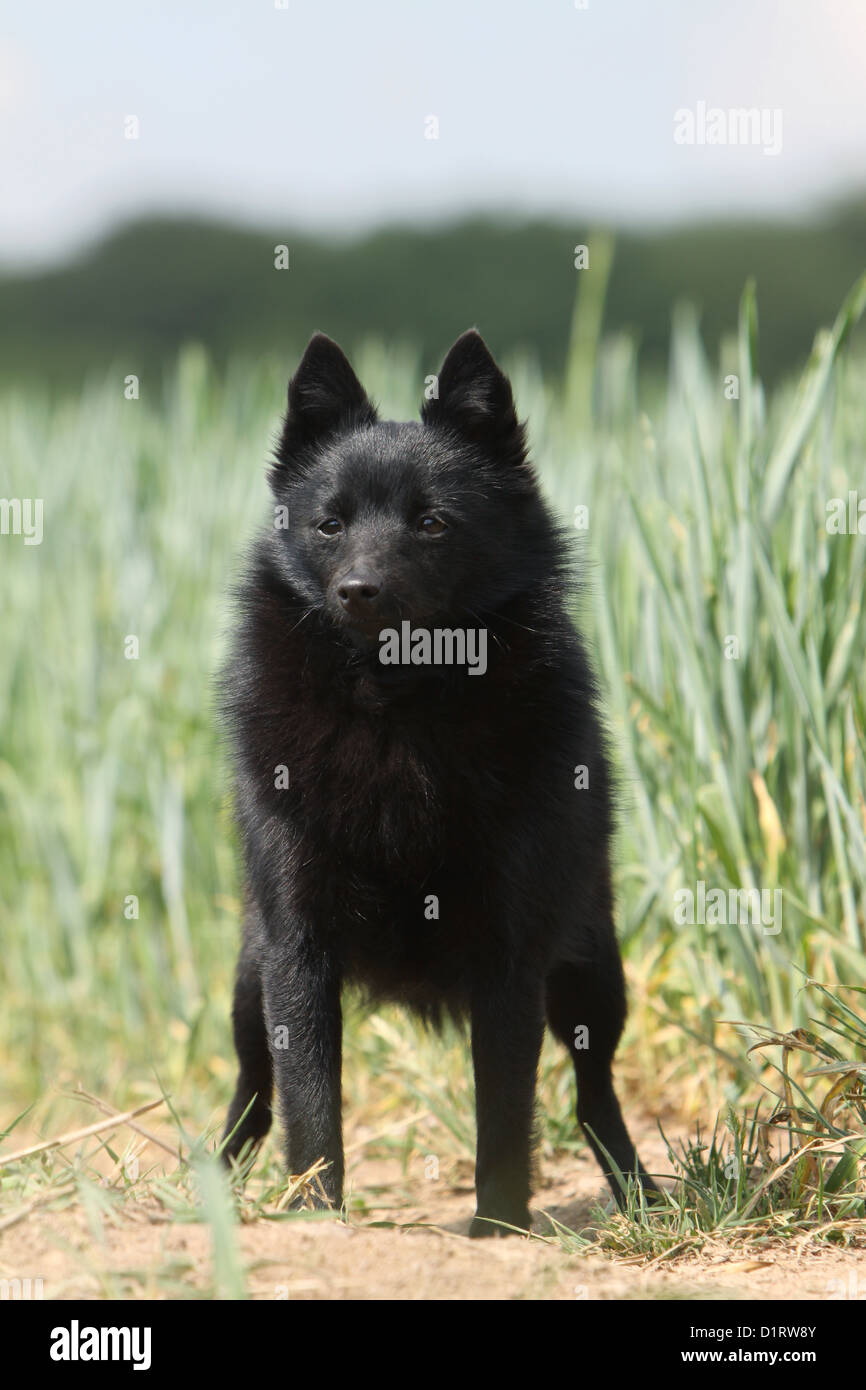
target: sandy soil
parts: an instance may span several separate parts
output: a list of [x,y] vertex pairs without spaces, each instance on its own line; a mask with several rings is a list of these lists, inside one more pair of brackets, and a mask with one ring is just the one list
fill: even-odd
[[[398,1161],[366,1158],[362,1145],[348,1166],[349,1190],[364,1195],[368,1209],[345,1225],[332,1219],[275,1222],[261,1219],[242,1225],[238,1235],[251,1295],[257,1299],[397,1299],[404,1300],[567,1299],[816,1299],[866,1297],[866,1251],[836,1251],[810,1241],[761,1248],[714,1243],[707,1252],[681,1251],[650,1262],[613,1257],[598,1250],[569,1254],[558,1244],[517,1238],[471,1241],[465,1238],[473,1206],[470,1165],[458,1162],[444,1168],[435,1182],[425,1179],[423,1156],[419,1155],[405,1176]],[[41,1277],[46,1298],[183,1297],[207,1288],[211,1278],[210,1232],[203,1226],[170,1220],[154,1201],[126,1202],[119,1217],[100,1220],[78,1206],[58,1213],[39,1208],[0,1231],[0,1278]],[[534,1206],[572,1229],[585,1230],[606,1189],[589,1154],[543,1163]],[[648,1124],[633,1126],[645,1163],[661,1172],[667,1167],[659,1134]],[[540,1215],[535,1230],[545,1234],[550,1228]],[[397,1229],[373,1224],[396,1221]]]

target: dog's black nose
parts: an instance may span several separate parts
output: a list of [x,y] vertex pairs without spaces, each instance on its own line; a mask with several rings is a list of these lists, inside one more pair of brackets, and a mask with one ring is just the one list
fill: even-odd
[[347,613],[354,616],[365,616],[370,613],[380,592],[380,584],[374,576],[368,574],[352,573],[344,578],[338,586],[338,596],[341,604]]

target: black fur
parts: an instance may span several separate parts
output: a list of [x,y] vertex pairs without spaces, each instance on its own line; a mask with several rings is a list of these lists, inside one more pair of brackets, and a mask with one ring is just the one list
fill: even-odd
[[[322,334],[313,337],[289,387],[288,412],[270,477],[276,507],[288,507],[288,525],[270,527],[257,544],[242,594],[241,623],[223,685],[223,704],[235,751],[238,817],[245,849],[248,907],[233,1010],[240,1074],[226,1129],[228,1158],[262,1139],[270,1125],[274,1084],[286,1129],[288,1169],[298,1174],[325,1157],[324,1191],[336,1207],[342,1201],[341,1074],[341,986],[357,983],[374,999],[400,1001],[434,1023],[446,1012],[470,1019],[477,1105],[476,1235],[498,1230],[483,1218],[529,1226],[531,1137],[537,1064],[545,1020],[571,1053],[577,1076],[577,1114],[618,1198],[622,1197],[599,1143],[625,1173],[641,1170],[611,1084],[611,1063],[625,1017],[622,969],[614,934],[609,859],[611,824],[609,779],[586,657],[569,618],[567,547],[539,494],[507,381],[476,332],[468,332],[450,349],[420,423],[381,422],[341,350]],[[456,666],[383,666],[378,659],[378,630],[406,619],[416,628],[487,628],[489,665],[484,675]],[[589,1047],[575,1050],[575,1028],[587,1026]],[[588,769],[588,788],[575,789],[577,766]]]

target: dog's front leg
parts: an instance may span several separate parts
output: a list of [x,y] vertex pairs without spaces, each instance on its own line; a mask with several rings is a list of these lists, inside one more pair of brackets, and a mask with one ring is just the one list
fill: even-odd
[[476,1094],[477,1134],[476,1178],[477,1211],[469,1232],[473,1237],[508,1234],[493,1220],[526,1229],[530,1226],[529,1209],[532,1139],[537,1068],[544,1030],[542,982],[515,970],[505,976],[494,970],[477,984],[471,1004],[472,1048]]
[[317,1160],[324,1158],[329,1167],[318,1177],[327,1201],[314,1191],[314,1205],[340,1207],[342,1202],[343,1160],[341,1117],[341,1065],[342,1023],[339,970],[320,946],[314,946],[303,926],[295,922],[284,938],[269,942],[265,950],[262,977],[264,1012],[273,1065],[274,1080],[286,1135],[286,1157],[290,1174],[305,1173]]

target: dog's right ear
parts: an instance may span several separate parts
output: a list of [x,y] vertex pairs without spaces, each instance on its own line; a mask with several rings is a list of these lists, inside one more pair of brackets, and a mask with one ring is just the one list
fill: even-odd
[[523,434],[516,415],[510,382],[498,366],[478,331],[472,328],[460,336],[447,354],[437,377],[437,394],[425,401],[420,414],[425,424],[450,426],[471,441],[510,449],[517,457],[521,456]]
[[277,471],[281,465],[289,465],[298,451],[333,431],[376,421],[376,411],[340,347],[326,335],[317,332],[312,337],[288,386],[288,406],[277,451]]

